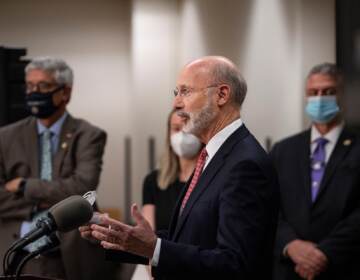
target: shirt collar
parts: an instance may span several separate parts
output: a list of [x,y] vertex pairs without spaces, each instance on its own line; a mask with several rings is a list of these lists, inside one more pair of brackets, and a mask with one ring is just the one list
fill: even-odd
[[311,143],[312,143],[316,142],[314,141],[321,137],[326,139],[331,143],[335,144],[337,141],[340,135],[340,134],[344,127],[344,123],[343,121],[338,125],[336,126],[327,133],[325,135],[321,135],[314,125],[312,125],[311,130]]
[[212,137],[206,146],[206,150],[208,154],[209,159],[211,159],[215,154],[221,146],[234,131],[241,127],[243,123],[241,119],[239,118],[234,121],[225,127],[220,131]]
[[45,127],[40,121],[38,118],[37,123],[37,129],[38,135],[41,135],[45,130],[49,130],[55,135],[58,137],[60,137],[60,135],[61,129],[63,125],[68,114],[66,111],[65,111],[63,115],[49,128]]

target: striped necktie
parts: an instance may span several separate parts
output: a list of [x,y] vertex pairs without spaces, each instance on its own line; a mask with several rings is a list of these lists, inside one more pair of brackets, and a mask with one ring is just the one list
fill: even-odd
[[[40,136],[40,162],[41,166],[40,171],[40,179],[50,181],[52,178],[52,146],[51,142],[52,132],[47,129]],[[44,236],[39,239],[25,247],[26,251],[33,252],[40,247],[48,243],[48,236]],[[30,230],[36,228],[36,223],[41,219],[46,217],[48,212],[47,209],[43,211],[39,212],[34,215],[30,224]]]
[[199,179],[206,161],[207,156],[208,156],[207,152],[205,148],[203,148],[198,158],[194,174],[192,178],[191,182],[183,199],[181,206],[181,213],[183,209],[184,209],[189,198]]
[[40,177],[41,179],[50,181],[52,178],[52,151],[51,142],[52,132],[49,130],[45,130],[41,135],[41,164]]

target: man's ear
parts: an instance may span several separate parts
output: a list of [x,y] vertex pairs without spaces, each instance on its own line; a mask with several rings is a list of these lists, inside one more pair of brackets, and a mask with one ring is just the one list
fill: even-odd
[[217,94],[218,94],[218,98],[217,102],[219,106],[223,106],[227,103],[229,102],[231,96],[231,91],[229,86],[225,84],[218,86],[218,88],[219,90]]
[[69,103],[69,102],[71,98],[71,94],[72,88],[67,86],[65,86],[63,92],[63,97],[62,97],[66,104]]

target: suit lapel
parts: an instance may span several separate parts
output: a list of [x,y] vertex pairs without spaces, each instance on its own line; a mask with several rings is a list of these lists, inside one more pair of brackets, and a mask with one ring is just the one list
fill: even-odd
[[347,154],[350,150],[354,142],[354,135],[350,133],[347,129],[344,129],[340,135],[338,140],[332,153],[326,166],[324,176],[321,183],[318,195],[317,196],[314,204],[316,204],[316,202],[329,184],[330,180],[338,166],[343,160]]
[[[310,150],[311,134],[310,130],[307,130],[301,139],[302,143],[299,144],[299,150],[300,156],[299,154],[300,161],[297,163],[300,165],[298,165],[302,179],[302,185],[303,185],[306,202],[306,203],[310,208],[312,204],[311,195],[311,189],[310,168]],[[296,149],[296,147],[293,148]]]
[[221,167],[223,163],[223,159],[216,159],[214,158],[201,175],[197,184],[193,190],[190,196],[182,213],[178,218],[178,220],[173,239],[176,239],[183,225],[187,219],[195,203],[206,189],[209,184]]
[[[176,240],[184,224],[191,212],[196,202],[201,196],[204,192],[215,176],[219,171],[223,165],[226,158],[233,148],[234,145],[248,135],[250,133],[244,125],[243,125],[233,133],[224,143],[216,153],[210,162],[201,175],[186,204],[185,208],[180,216],[178,214],[181,206],[182,199],[178,201],[176,208],[175,215],[178,215],[176,225],[175,231],[171,239]],[[185,195],[187,188],[182,194],[181,198]],[[186,187],[188,187],[191,181],[190,179]]]
[[176,203],[174,211],[173,211],[170,223],[169,230],[169,237],[174,236],[174,234],[173,234],[176,228],[178,222],[179,216],[180,207],[182,203],[182,201],[186,193],[191,181],[194,174],[194,172],[193,172],[183,189]]
[[70,144],[73,140],[74,133],[76,129],[76,121],[72,118],[70,114],[69,114],[66,119],[61,130],[59,141],[59,146],[53,160],[53,174],[54,178],[58,178],[60,175],[61,167],[62,169],[63,160],[69,149],[70,145]]
[[25,129],[23,131],[24,135],[23,136],[25,148],[26,153],[29,160],[30,168],[31,172],[31,176],[38,177],[39,177],[40,173],[39,172],[39,139],[38,135],[37,130],[36,118],[30,116],[28,120],[29,124],[25,125]]

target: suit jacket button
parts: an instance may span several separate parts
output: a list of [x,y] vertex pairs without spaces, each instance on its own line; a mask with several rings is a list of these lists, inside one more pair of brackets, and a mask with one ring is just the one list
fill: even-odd
[[14,239],[18,239],[19,238],[19,234],[15,233],[14,232],[13,237]]

